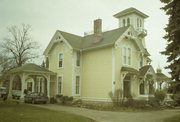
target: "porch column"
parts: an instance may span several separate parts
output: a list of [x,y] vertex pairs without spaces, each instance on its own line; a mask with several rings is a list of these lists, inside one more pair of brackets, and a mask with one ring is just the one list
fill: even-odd
[[12,98],[12,87],[14,76],[15,75],[10,75],[9,88],[8,97],[7,98],[8,100]]
[[47,78],[47,96],[50,97],[50,75],[48,75]]
[[32,79],[32,92],[36,91],[34,89],[35,82],[33,78]]
[[25,83],[25,76],[24,72],[21,76],[21,94],[20,99],[24,99],[24,95]]

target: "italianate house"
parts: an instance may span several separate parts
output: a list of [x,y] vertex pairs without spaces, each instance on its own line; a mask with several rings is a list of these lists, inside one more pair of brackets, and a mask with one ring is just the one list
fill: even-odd
[[[151,64],[150,55],[146,47],[145,39],[147,32],[144,26],[144,21],[149,16],[134,8],[129,8],[114,15],[114,17],[119,21],[119,28],[103,32],[102,29],[102,20],[100,19],[94,20],[94,29],[92,34],[86,32],[84,36],[80,36],[59,30],[56,31],[50,42],[44,52],[46,59],[46,69],[38,67],[33,64],[27,64],[17,71],[22,71],[21,74],[20,79],[25,81],[21,87],[21,89],[29,89],[30,91],[45,92],[50,96],[54,96],[60,94],[67,96],[72,96],[75,98],[90,101],[111,101],[109,94],[114,94],[116,90],[121,90],[123,98],[132,96],[135,99],[146,99],[150,96],[153,96],[154,89],[160,89],[159,84],[160,85],[169,80],[165,75],[163,76],[160,70],[156,73]],[[12,71],[13,78],[18,69],[16,69]],[[31,70],[33,66],[37,70],[35,71]],[[162,77],[165,79],[161,80]],[[30,69],[28,73],[28,68]]]

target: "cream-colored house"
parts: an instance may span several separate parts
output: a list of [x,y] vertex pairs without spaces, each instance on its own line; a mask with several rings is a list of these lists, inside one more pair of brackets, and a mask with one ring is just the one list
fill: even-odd
[[123,97],[128,97],[130,94],[134,98],[146,98],[150,95],[153,94],[154,84],[156,81],[156,74],[154,70],[150,64],[151,60],[149,57],[150,55],[146,49],[145,40],[145,36],[147,35],[147,31],[144,28],[144,21],[148,16],[145,14],[134,8],[129,8],[114,15],[114,16],[119,22],[119,27],[116,29],[104,32],[102,32],[102,22],[100,18],[94,21],[94,34],[88,34],[86,33],[83,37],[69,33],[57,30],[43,54],[46,56],[46,65],[50,71],[57,73],[57,76],[51,77],[50,88],[50,95],[63,94],[63,95],[72,96],[83,100],[98,101],[109,101],[110,99],[109,94],[110,92],[114,93],[116,89],[121,89],[123,92]]
[[144,21],[148,16],[145,14],[134,8],[129,8],[114,15],[114,17],[118,19],[119,23],[119,27],[116,29],[104,32],[102,30],[102,22],[100,18],[94,21],[94,34],[85,34],[84,36],[80,36],[58,30],[55,33],[46,49],[45,48],[44,54],[46,58],[46,69],[45,69],[33,64],[27,64],[11,71],[10,82],[10,90],[14,88],[15,90],[16,82],[14,86],[12,81],[22,81],[19,89],[21,89],[21,98],[23,98],[23,90],[26,89],[33,92],[45,92],[49,96],[53,96],[60,94],[67,96],[72,96],[75,98],[90,101],[111,101],[109,93],[115,93],[116,90],[121,90],[123,94],[123,98],[131,96],[135,99],[146,99],[153,94],[155,88],[157,88],[158,83],[157,75],[150,64],[151,62],[150,55],[146,49],[145,38],[147,32],[144,28]]

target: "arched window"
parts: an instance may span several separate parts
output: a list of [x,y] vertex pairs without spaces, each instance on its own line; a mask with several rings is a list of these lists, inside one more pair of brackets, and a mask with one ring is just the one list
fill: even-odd
[[124,18],[123,21],[123,26],[125,26],[126,22]]
[[128,17],[127,22],[128,27],[130,24],[130,19]]
[[145,82],[141,83],[139,87],[139,91],[140,95],[143,95],[144,93],[144,83]]

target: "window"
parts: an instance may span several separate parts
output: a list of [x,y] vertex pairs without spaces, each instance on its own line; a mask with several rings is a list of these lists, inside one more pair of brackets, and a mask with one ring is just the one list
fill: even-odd
[[59,62],[58,67],[61,68],[63,67],[63,54],[61,52],[59,55]]
[[75,90],[75,94],[80,94],[80,76],[76,76],[76,83]]
[[123,50],[123,63],[126,65],[131,65],[131,48],[128,48],[124,47]]
[[140,68],[143,67],[143,57],[144,56],[140,55]]
[[140,27],[142,27],[142,20],[140,18]]
[[128,65],[131,65],[131,50],[132,49],[128,48],[128,58],[127,56],[128,60]]
[[144,83],[145,82],[141,83],[139,87],[141,88],[139,88],[140,92],[139,90],[141,96],[142,95],[144,94]]
[[126,22],[124,18],[123,21],[123,26],[125,26]]
[[81,58],[80,54],[81,56],[80,52],[77,52],[76,61],[76,66],[80,66],[80,56]]
[[137,18],[137,27],[139,27],[139,18]]
[[128,27],[130,24],[130,19],[128,17],[127,22]]
[[62,92],[62,76],[59,76],[58,79],[58,94],[61,94]]
[[125,65],[127,61],[126,60],[126,48],[124,46],[123,51],[123,62]]

